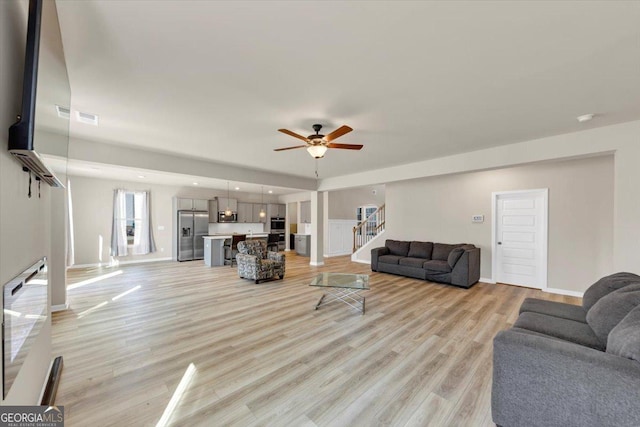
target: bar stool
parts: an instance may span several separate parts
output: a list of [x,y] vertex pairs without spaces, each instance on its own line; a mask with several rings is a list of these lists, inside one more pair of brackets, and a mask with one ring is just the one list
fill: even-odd
[[233,267],[234,260],[237,263],[235,256],[238,252],[237,246],[239,242],[246,240],[246,234],[234,234],[228,244],[223,245],[225,255],[224,262],[225,266],[228,260],[230,267]]
[[267,246],[267,250],[269,251],[271,250],[275,252],[279,251],[278,241],[279,243],[279,234],[277,233],[270,233],[269,235],[268,233]]

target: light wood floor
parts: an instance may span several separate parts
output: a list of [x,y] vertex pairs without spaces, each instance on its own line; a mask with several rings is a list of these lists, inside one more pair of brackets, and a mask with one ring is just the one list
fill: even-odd
[[519,306],[525,297],[536,297],[575,303],[579,300],[511,286],[480,283],[468,290],[380,273],[371,274],[365,316],[339,302],[313,309],[322,291],[307,285],[318,271],[371,273],[368,265],[351,263],[348,257],[330,258],[323,267],[310,267],[307,259],[288,252],[286,279],[260,284],[238,278],[235,267],[206,268],[202,261],[150,263],[112,268],[69,270],[69,285],[101,279],[69,290],[70,310],[53,314],[54,356],[63,355],[65,364],[56,403],[65,406],[66,426],[131,426],[156,425],[191,363],[196,368],[170,419],[171,425],[302,426],[482,426],[491,425],[490,405],[492,337],[515,322]]

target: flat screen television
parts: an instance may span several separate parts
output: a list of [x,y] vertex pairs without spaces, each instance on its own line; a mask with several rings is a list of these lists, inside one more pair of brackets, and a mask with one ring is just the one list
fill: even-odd
[[12,155],[41,180],[55,187],[64,187],[63,183],[59,180],[36,149],[41,150],[45,148],[47,153],[66,158],[69,138],[70,90],[55,1],[30,0],[28,17],[22,97],[22,107],[17,122],[9,128],[8,149]]

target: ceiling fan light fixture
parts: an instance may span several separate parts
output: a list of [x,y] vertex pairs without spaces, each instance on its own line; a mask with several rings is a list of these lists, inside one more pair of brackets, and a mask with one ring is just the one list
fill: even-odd
[[313,157],[317,159],[318,158],[322,158],[326,152],[328,148],[324,145],[314,145],[307,147],[307,149],[308,153]]

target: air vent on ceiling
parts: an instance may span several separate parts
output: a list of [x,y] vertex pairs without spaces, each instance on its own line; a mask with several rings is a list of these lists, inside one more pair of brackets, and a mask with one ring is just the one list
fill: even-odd
[[80,112],[81,111],[77,111],[77,120],[82,123],[89,124],[96,126],[98,125],[98,116],[93,114]]
[[58,117],[66,119],[70,119],[70,110],[67,108],[57,105],[56,104],[56,109]]

